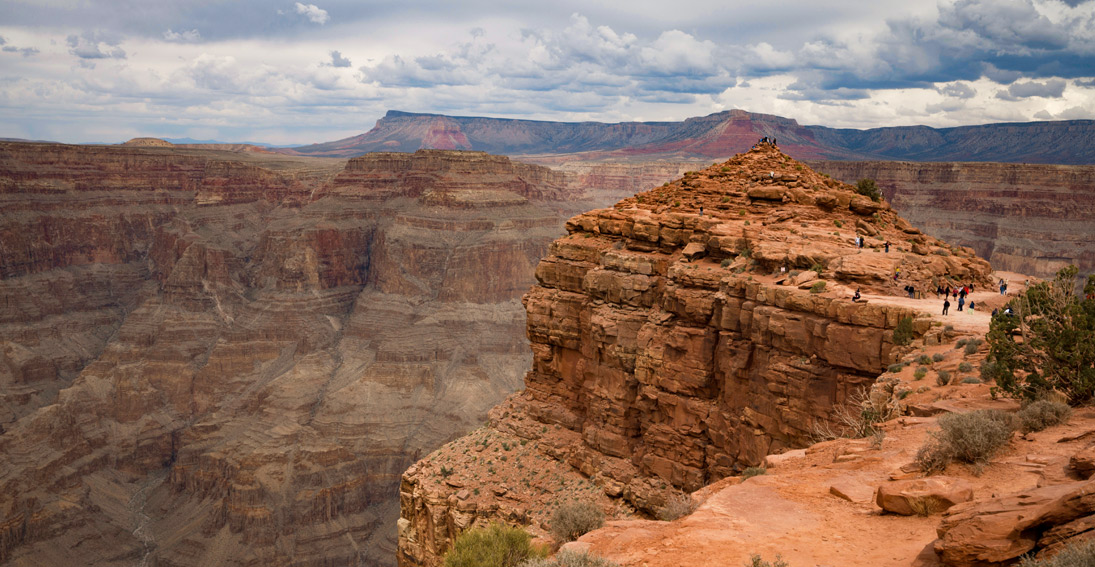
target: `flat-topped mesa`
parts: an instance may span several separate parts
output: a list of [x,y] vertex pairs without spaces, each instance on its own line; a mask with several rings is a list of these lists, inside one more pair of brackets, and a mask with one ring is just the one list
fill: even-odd
[[545,167],[515,162],[506,157],[479,152],[444,150],[419,150],[412,154],[380,152],[351,159],[345,168],[317,198],[327,194],[364,199],[385,199],[402,196],[421,199],[428,204],[439,204],[457,207],[473,207],[511,205],[527,199],[538,200],[556,200],[568,198],[568,191],[565,175]]
[[[581,214],[567,222],[568,235],[555,241],[536,271],[538,282],[524,297],[534,366],[525,378],[526,389],[492,410],[489,432],[478,435],[533,450],[511,479],[497,476],[507,465],[467,451],[467,442],[448,445],[407,470],[401,488],[400,565],[434,565],[460,530],[491,521],[529,523],[540,534],[550,505],[574,496],[603,503],[607,510],[624,508],[653,514],[675,490],[693,491],[762,461],[766,455],[809,445],[819,428],[834,425],[834,410],[867,387],[908,349],[894,343],[894,330],[902,319],[910,318],[914,335],[939,334],[917,310],[884,301],[852,301],[854,289],[885,295],[906,295],[905,286],[925,287],[950,283],[989,285],[989,263],[919,232],[882,203],[856,194],[851,187],[811,171],[765,143],[753,150],[618,203],[615,207]],[[541,470],[558,476],[545,493]]]

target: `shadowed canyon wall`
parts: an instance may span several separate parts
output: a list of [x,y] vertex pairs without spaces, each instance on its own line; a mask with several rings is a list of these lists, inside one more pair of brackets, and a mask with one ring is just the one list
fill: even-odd
[[488,409],[516,389],[530,362],[520,297],[533,281],[533,269],[567,216],[592,206],[567,186],[561,173],[479,153],[376,154],[348,161],[152,147],[84,147],[38,144],[0,144],[0,412],[0,560],[10,564],[155,565],[380,565],[394,562],[398,477],[416,458],[482,421]]
[[997,269],[1050,278],[1062,267],[1075,263],[1085,275],[1095,270],[1095,166],[1066,166],[990,163],[838,162],[809,162],[812,167],[849,183],[864,178],[875,179],[894,208],[914,224],[933,236],[972,248]]

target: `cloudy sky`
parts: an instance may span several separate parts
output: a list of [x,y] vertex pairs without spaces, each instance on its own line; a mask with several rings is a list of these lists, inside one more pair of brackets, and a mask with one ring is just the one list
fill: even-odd
[[854,128],[918,124],[945,126],[1007,121],[1095,118],[1095,0],[844,0],[630,0],[626,1],[354,0],[0,0],[0,136],[73,142],[118,142],[138,135],[284,144],[327,141],[365,132],[389,109],[450,114],[574,121],[677,120],[733,108],[792,117],[801,123]]

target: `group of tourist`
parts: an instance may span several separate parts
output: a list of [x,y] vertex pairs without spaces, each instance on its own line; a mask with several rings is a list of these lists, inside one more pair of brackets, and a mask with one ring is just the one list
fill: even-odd
[[[951,304],[949,298],[953,297],[958,303],[957,311],[963,311],[965,305],[966,297],[973,292],[973,284],[970,283],[963,286],[953,288],[941,285],[937,287],[937,297],[941,294],[944,300],[942,314],[947,315]],[[975,303],[971,300],[968,306],[969,311],[975,311]]]

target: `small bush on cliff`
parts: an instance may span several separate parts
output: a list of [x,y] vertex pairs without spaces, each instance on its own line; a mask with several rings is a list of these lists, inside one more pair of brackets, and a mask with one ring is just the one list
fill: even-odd
[[937,373],[937,385],[944,386],[950,383],[951,379],[950,373],[945,370],[939,370]]
[[744,564],[744,567],[789,567],[789,564],[782,559],[781,555],[777,554],[773,562],[769,562],[763,559],[762,555],[756,554],[751,554],[750,561]]
[[1041,431],[1048,427],[1065,423],[1071,417],[1072,409],[1065,403],[1059,401],[1046,399],[1032,402],[1023,407],[1016,415],[1021,425],[1021,432],[1026,433]]
[[901,346],[905,346],[909,344],[913,337],[913,321],[912,317],[903,317],[898,322],[893,332],[893,341],[895,345]]
[[1037,560],[1031,556],[1024,556],[1016,567],[1089,567],[1095,564],[1095,540],[1087,539],[1064,547],[1056,554],[1051,557]]
[[520,567],[618,567],[617,563],[598,556],[582,553],[563,550],[550,559],[538,558],[528,560],[521,564]]
[[859,180],[856,185],[856,193],[869,197],[872,201],[879,202],[882,198],[882,193],[873,179],[865,178]]
[[766,474],[766,469],[763,467],[755,467],[749,467],[743,470],[742,475],[741,473],[742,481],[756,476],[760,476]]
[[528,559],[543,556],[543,551],[532,546],[530,535],[522,529],[498,524],[493,524],[485,528],[474,528],[463,533],[457,537],[451,550],[444,555],[443,561],[444,567],[516,567]]
[[1010,395],[1031,400],[1044,397],[1045,393],[1054,390],[1063,394],[1072,406],[1095,400],[1095,275],[1089,275],[1083,289],[1083,297],[1076,294],[1078,270],[1074,265],[1060,270],[1054,280],[1035,284],[1008,304],[1014,315],[993,316],[987,338],[990,348],[988,358],[992,363],[990,376],[995,379],[999,389]]
[[922,470],[929,473],[941,471],[953,460],[979,466],[983,466],[1007,444],[1016,427],[1016,420],[1013,415],[997,410],[978,410],[970,412],[957,414],[946,414],[939,418],[940,431],[932,433],[928,441],[918,452],[916,459]]
[[588,502],[568,502],[556,509],[551,518],[550,525],[550,531],[555,540],[560,543],[572,541],[590,531],[602,526],[605,518],[604,513],[595,504]]
[[689,515],[695,511],[696,507],[696,503],[692,500],[691,495],[684,493],[678,493],[668,498],[664,507],[659,510],[657,516],[659,520],[666,521],[672,521],[685,516]]

